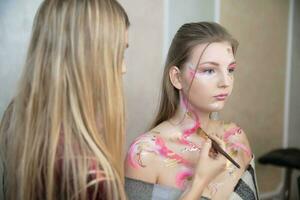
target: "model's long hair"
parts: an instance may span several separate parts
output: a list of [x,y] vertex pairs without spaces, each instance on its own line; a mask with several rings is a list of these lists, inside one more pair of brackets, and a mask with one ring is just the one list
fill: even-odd
[[208,44],[216,42],[223,42],[225,41],[230,43],[234,54],[235,54],[238,46],[238,41],[229,34],[225,28],[218,24],[213,22],[199,22],[197,23],[188,23],[181,26],[175,35],[173,39],[167,55],[164,70],[162,83],[162,87],[160,97],[160,103],[158,111],[156,116],[152,124],[150,129],[153,128],[162,122],[171,118],[175,113],[178,107],[180,98],[178,89],[175,88],[170,81],[169,72],[172,66],[176,66],[181,70],[190,57],[195,46],[202,44]]
[[23,73],[15,96],[3,116],[0,127],[1,156],[4,161],[5,174],[5,196],[7,200],[60,199],[87,199],[91,197],[99,198],[99,195],[107,199],[125,199],[123,184],[123,170],[124,116],[124,108],[122,82],[122,64],[124,51],[126,47],[125,37],[129,22],[126,13],[116,0],[45,0],[41,5],[35,17],[32,36]]

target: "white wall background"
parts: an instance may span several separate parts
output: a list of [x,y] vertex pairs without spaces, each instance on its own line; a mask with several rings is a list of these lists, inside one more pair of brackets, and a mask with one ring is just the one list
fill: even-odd
[[3,0],[0,0],[0,115],[1,117],[9,101],[13,95],[16,87],[17,81],[21,73],[23,63],[24,63],[25,56],[30,37],[32,24],[34,15],[41,1],[42,0],[33,0],[29,1],[17,0],[11,0],[7,1]]
[[[18,79],[21,73],[22,67],[24,62],[31,31],[32,24],[34,15],[41,1],[42,0],[32,0],[28,1],[20,0],[0,0],[0,119],[10,100],[14,94]],[[1,162],[0,165],[0,199],[3,199],[2,192],[2,173],[3,167]]]

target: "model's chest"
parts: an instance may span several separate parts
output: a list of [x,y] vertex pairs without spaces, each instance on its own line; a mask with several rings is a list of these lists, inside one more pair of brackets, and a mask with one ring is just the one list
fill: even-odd
[[[175,157],[162,157],[163,167],[159,174],[158,183],[159,184],[165,185],[178,188],[183,189],[189,184],[190,184],[193,177],[200,158],[201,148],[203,141],[199,140],[200,141],[194,141],[195,146],[180,145],[180,144],[172,142],[166,143],[166,147],[167,145],[170,150],[170,155],[178,155]],[[248,163],[246,163],[244,158],[243,151],[231,151],[229,147],[226,151],[241,167],[240,169],[236,168],[232,163],[228,161],[225,171],[216,177],[205,189],[203,195],[209,197],[214,197],[214,199],[218,199],[217,197],[229,196],[234,189],[235,186],[243,174],[245,168]],[[182,158],[176,160],[175,158]]]

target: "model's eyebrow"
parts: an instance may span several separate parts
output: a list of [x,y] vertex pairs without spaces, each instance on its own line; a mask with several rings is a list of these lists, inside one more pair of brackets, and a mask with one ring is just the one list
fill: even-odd
[[[219,66],[219,63],[218,63],[211,61],[207,61],[209,62],[204,62],[199,64],[199,65],[210,64],[215,66]],[[236,61],[232,61],[228,66],[230,66],[236,64]]]
[[209,61],[208,62],[204,62],[199,64],[200,65],[209,64],[217,66],[219,66],[219,64],[215,62]]

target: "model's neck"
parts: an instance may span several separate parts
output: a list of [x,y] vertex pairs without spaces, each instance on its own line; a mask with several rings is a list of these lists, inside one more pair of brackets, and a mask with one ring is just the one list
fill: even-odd
[[210,113],[208,112],[199,111],[195,109],[190,109],[193,111],[187,111],[186,108],[181,105],[179,105],[176,112],[174,116],[170,119],[171,123],[182,127],[190,127],[195,124],[195,122],[198,120],[200,122],[200,126],[203,130],[207,130],[209,127],[212,120],[211,118],[210,120]]

